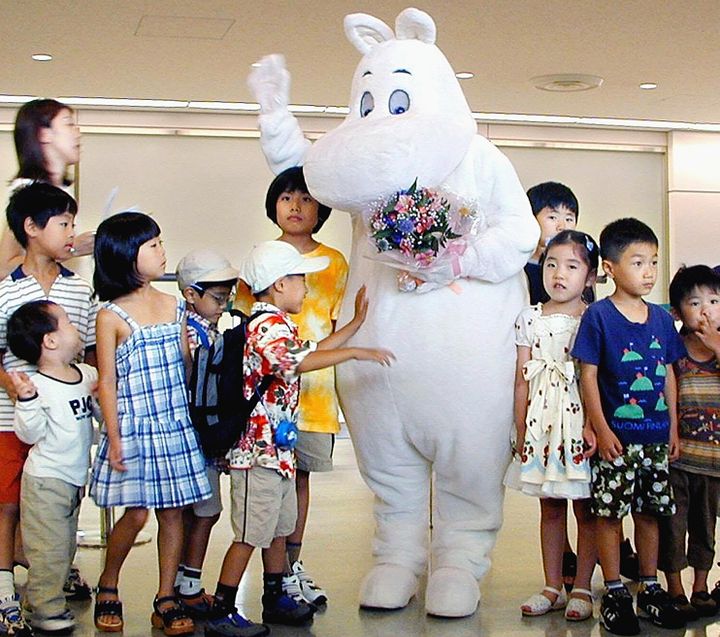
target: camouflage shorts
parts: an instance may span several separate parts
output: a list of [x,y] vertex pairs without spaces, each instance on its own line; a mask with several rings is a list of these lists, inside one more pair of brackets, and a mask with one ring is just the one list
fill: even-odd
[[591,509],[595,516],[621,519],[632,512],[661,516],[671,516],[676,512],[669,480],[668,461],[668,444],[630,444],[625,446],[624,453],[613,461],[602,460],[598,454],[591,459],[592,476],[591,497]]

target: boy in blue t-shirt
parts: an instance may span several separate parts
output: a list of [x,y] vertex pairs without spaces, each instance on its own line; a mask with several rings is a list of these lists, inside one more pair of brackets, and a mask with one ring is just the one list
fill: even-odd
[[685,625],[685,618],[657,582],[658,517],[673,515],[675,508],[669,483],[668,460],[677,458],[679,451],[675,376],[671,365],[686,352],[669,314],[663,308],[643,301],[656,282],[658,241],[652,230],[637,219],[627,218],[610,223],[601,233],[600,246],[604,270],[617,287],[611,296],[590,306],[583,317],[572,354],[581,361],[581,385],[587,413],[597,437],[598,452],[592,459],[592,509],[598,518],[596,534],[600,561],[607,589],[602,599],[600,617],[602,625],[610,632],[622,635],[637,635],[640,630],[630,594],[619,578],[619,540],[622,530],[622,518],[632,510],[640,565],[640,586],[637,602],[638,612],[660,627],[679,628]]

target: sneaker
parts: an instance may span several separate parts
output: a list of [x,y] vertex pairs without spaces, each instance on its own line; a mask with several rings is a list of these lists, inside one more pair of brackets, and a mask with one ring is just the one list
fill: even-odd
[[683,594],[671,598],[672,604],[681,612],[687,621],[693,621],[697,619],[700,614],[694,604]]
[[33,632],[29,625],[25,620],[21,611],[18,596],[4,599],[0,603],[0,623],[8,637],[33,637]]
[[637,553],[633,549],[630,539],[626,538],[620,545],[620,574],[626,578],[635,581],[639,581],[639,561]]
[[326,604],[328,600],[326,592],[314,582],[310,576],[305,570],[301,561],[297,561],[292,564],[291,568],[293,575],[297,576],[299,583],[301,592],[304,598],[310,603],[316,606],[321,606]]
[[640,628],[638,620],[633,607],[633,601],[631,596],[625,587],[609,590],[603,595],[600,610],[600,623],[608,632],[619,635],[636,635],[640,633]]
[[313,616],[316,611],[316,607],[306,602],[299,602],[284,594],[279,596],[272,596],[265,594],[262,599],[263,607],[262,617],[264,622],[275,624],[280,624],[292,626],[297,626],[302,625],[312,620]]
[[75,627],[75,618],[72,612],[67,608],[63,613],[50,617],[43,617],[36,614],[30,614],[29,618],[29,622],[34,630],[45,633],[59,635],[63,635],[71,633]]
[[717,582],[716,582],[714,587],[711,593],[710,594],[711,598],[715,601],[718,608],[719,610],[720,608],[720,581],[719,581]]
[[310,604],[309,600],[304,596],[301,590],[300,582],[297,575],[289,575],[283,576],[282,587],[282,592],[299,604],[304,603]]
[[269,628],[263,624],[257,624],[248,620],[235,610],[227,614],[207,621],[205,627],[205,633],[206,637],[262,637],[269,634]]
[[83,601],[91,599],[92,593],[91,587],[89,585],[82,577],[77,567],[71,567],[68,577],[63,587],[63,591],[67,600],[70,601]]
[[663,628],[674,629],[684,628],[686,624],[686,619],[681,610],[676,607],[667,592],[659,585],[659,584],[655,583],[641,588],[637,595],[637,601],[638,615],[650,620],[655,625]]
[[180,593],[176,593],[176,598],[181,609],[191,618],[195,620],[205,620],[212,616],[213,602],[213,597],[205,592],[203,587],[197,594],[187,595]]
[[718,605],[715,599],[714,600],[707,591],[701,591],[697,592],[693,592],[690,599],[690,603],[696,610],[699,616],[704,617],[710,617],[715,615],[718,610]]

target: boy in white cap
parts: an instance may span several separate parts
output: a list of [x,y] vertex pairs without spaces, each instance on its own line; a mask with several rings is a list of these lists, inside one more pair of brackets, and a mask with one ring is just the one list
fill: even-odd
[[[211,249],[197,249],[186,254],[177,265],[176,274],[178,286],[187,303],[187,332],[189,348],[192,356],[199,345],[209,348],[218,336],[218,321],[227,308],[228,300],[237,280],[238,272],[224,256]],[[184,513],[185,530],[183,552],[176,579],[179,602],[191,617],[201,620],[206,618],[211,608],[212,598],[204,592],[201,582],[201,573],[212,528],[218,520],[222,511],[222,504],[220,496],[220,474],[223,470],[224,460],[206,457],[206,473],[212,488],[212,496],[187,508]]]
[[353,320],[319,343],[303,342],[298,336],[297,327],[287,314],[300,312],[306,292],[304,274],[322,271],[330,263],[327,257],[304,258],[291,244],[281,241],[267,241],[256,246],[241,267],[240,278],[247,283],[256,299],[248,323],[244,359],[244,393],[247,399],[256,392],[264,377],[271,376],[272,380],[248,420],[246,432],[228,455],[231,474],[231,519],[235,538],[225,556],[215,595],[212,617],[205,626],[207,637],[256,637],[269,631],[264,625],[251,623],[236,611],[235,603],[238,587],[254,548],[261,547],[264,569],[263,622],[291,625],[301,625],[311,620],[316,607],[283,593],[282,582],[285,565],[285,537],[294,530],[297,511],[294,479],[295,469],[293,429],[296,417],[301,373],[335,365],[348,360],[367,360],[389,366],[394,357],[386,350],[343,346],[365,321],[368,306],[364,287],[357,294]]

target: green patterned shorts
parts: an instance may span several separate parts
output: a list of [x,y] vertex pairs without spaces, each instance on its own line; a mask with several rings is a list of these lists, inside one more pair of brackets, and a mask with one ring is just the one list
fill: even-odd
[[591,460],[592,475],[591,496],[591,509],[596,516],[621,519],[632,512],[661,516],[672,516],[675,512],[675,506],[669,481],[668,460],[668,443],[643,445],[639,444],[630,444],[625,446],[624,453],[613,461],[604,461],[597,453]]

